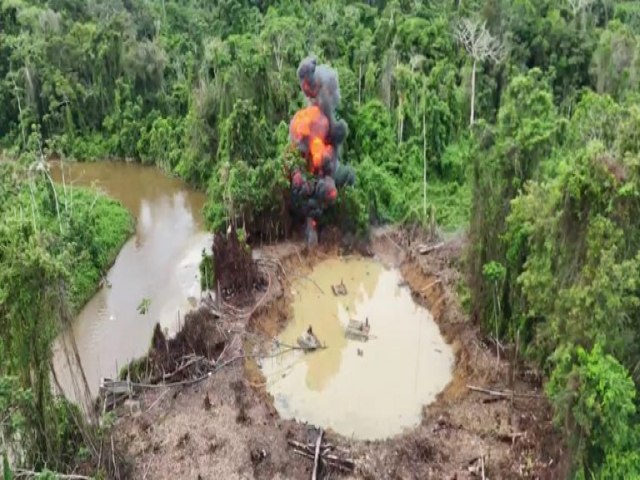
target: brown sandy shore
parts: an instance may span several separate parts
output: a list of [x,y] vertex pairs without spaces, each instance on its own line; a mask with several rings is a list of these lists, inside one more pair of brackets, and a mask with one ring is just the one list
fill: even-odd
[[[205,304],[186,318],[182,335],[174,342],[155,338],[148,358],[159,366],[183,357],[191,350],[225,365],[203,381],[177,387],[148,389],[116,410],[117,420],[112,435],[133,463],[133,479],[310,479],[314,461],[295,454],[287,440],[315,443],[317,430],[298,422],[280,419],[264,386],[264,380],[253,358],[268,351],[272,338],[280,332],[290,316],[289,282],[294,278],[307,274],[316,262],[343,253],[346,243],[337,239],[308,253],[301,244],[289,242],[260,249],[258,261],[266,281],[238,305],[221,308]],[[456,353],[456,365],[452,380],[434,403],[423,408],[423,420],[417,427],[383,441],[360,441],[348,439],[328,430],[324,440],[343,449],[342,457],[353,459],[356,466],[352,474],[326,469],[320,478],[421,479],[514,478],[563,478],[564,462],[560,439],[552,429],[549,404],[543,397],[539,382],[522,366],[512,369],[513,352],[507,348],[498,362],[493,347],[464,314],[455,293],[460,280],[459,265],[464,251],[464,239],[449,240],[424,256],[418,253],[419,244],[434,244],[402,230],[376,230],[369,244],[358,249],[361,254],[374,256],[387,265],[399,268],[416,301],[430,309],[444,336]],[[469,385],[500,391],[512,390],[522,395],[501,397],[470,390]]]

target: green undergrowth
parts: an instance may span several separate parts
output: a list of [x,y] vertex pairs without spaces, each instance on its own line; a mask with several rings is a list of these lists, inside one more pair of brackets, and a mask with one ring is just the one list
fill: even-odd
[[75,211],[71,222],[76,228],[77,236],[67,236],[68,246],[76,255],[70,259],[70,290],[72,305],[76,311],[85,304],[97,290],[102,277],[114,262],[121,248],[134,231],[134,220],[130,212],[118,201],[88,189],[80,188],[75,188],[69,193],[74,196]]
[[54,342],[60,331],[71,323],[73,316],[95,292],[101,277],[114,260],[119,250],[133,230],[134,223],[131,215],[120,203],[90,190],[56,185],[52,181],[45,163],[32,157],[26,157],[19,161],[0,161],[0,308],[0,400],[0,410],[2,414],[0,455],[7,453],[13,464],[35,470],[51,468],[62,472],[84,460],[85,440],[96,433],[94,428],[84,425],[84,418],[78,409],[54,393],[51,371]]

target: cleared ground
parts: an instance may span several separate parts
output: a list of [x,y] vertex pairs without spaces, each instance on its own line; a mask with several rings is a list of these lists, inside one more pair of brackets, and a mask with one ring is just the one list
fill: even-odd
[[[499,362],[495,355],[495,347],[487,343],[462,311],[455,293],[460,279],[458,264],[465,243],[460,239],[448,242],[426,255],[418,254],[419,244],[434,244],[398,231],[377,231],[370,244],[357,249],[361,255],[374,255],[383,263],[399,267],[416,301],[430,310],[442,333],[456,353],[456,364],[453,379],[433,404],[423,409],[423,419],[418,427],[387,440],[366,442],[348,439],[327,431],[327,441],[346,450],[343,456],[354,459],[357,469],[350,475],[329,471],[330,478],[400,478],[405,479],[482,478],[482,467],[486,478],[562,478],[562,463],[558,439],[553,432],[549,416],[551,410],[531,373],[523,366],[513,369],[509,361],[514,352],[504,351]],[[216,479],[299,479],[310,478],[313,462],[293,453],[286,441],[291,438],[304,443],[316,441],[316,430],[299,423],[279,418],[266,391],[264,379],[253,358],[270,352],[273,338],[284,328],[290,316],[289,284],[295,278],[307,275],[315,263],[342,253],[338,247],[305,252],[301,244],[287,243],[261,250],[260,255],[267,286],[255,292],[254,300],[209,316],[207,321],[224,333],[225,344],[220,362],[237,359],[202,382],[173,389],[157,388],[142,395],[133,409],[121,407],[114,435],[135,462],[134,478],[163,479],[187,478]],[[500,391],[513,390],[518,393],[513,398],[490,395],[468,389],[469,385]],[[215,358],[222,352],[219,337],[216,341]]]

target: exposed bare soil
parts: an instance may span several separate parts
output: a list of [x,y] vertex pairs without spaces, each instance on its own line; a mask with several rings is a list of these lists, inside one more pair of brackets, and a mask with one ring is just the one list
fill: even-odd
[[[417,301],[430,309],[443,334],[455,349],[457,364],[452,381],[433,404],[425,407],[421,425],[403,434],[384,441],[365,442],[354,441],[328,431],[326,440],[347,450],[358,467],[351,476],[328,471],[331,477],[370,479],[451,479],[482,478],[483,462],[485,478],[564,478],[561,444],[550,423],[550,409],[537,384],[530,381],[523,365],[514,370],[509,361],[514,355],[506,348],[498,362],[494,346],[484,340],[478,328],[470,323],[459,304],[456,292],[460,278],[459,262],[463,254],[464,241],[459,237],[426,255],[418,255],[418,246],[427,241],[411,234],[394,230],[378,230],[369,244],[357,246],[361,255],[374,255],[383,262],[400,268]],[[135,461],[134,478],[161,479],[310,479],[313,462],[292,453],[286,442],[290,438],[303,442],[315,442],[316,430],[299,423],[279,418],[264,387],[264,380],[253,358],[267,352],[272,338],[283,328],[289,317],[288,283],[297,276],[306,275],[317,261],[353,248],[353,243],[337,241],[337,236],[331,248],[322,246],[308,253],[301,244],[285,243],[262,249],[257,262],[268,286],[255,291],[253,305],[242,309],[227,305],[208,316],[206,331],[224,331],[224,347],[218,335],[213,335],[216,345],[205,352],[225,365],[202,382],[170,388],[154,388],[141,395],[134,410],[130,403],[120,410],[115,432],[120,444]],[[497,397],[471,391],[467,385],[541,395],[537,397]]]

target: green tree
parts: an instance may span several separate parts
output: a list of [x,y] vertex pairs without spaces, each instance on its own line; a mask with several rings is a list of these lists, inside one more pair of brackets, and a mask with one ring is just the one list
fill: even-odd
[[556,410],[555,420],[568,436],[572,451],[576,478],[634,478],[640,475],[640,453],[636,450],[640,439],[640,431],[636,423],[635,387],[626,369],[613,357],[604,353],[598,344],[588,351],[579,346],[569,345],[558,350],[554,356],[555,367],[547,388]]

